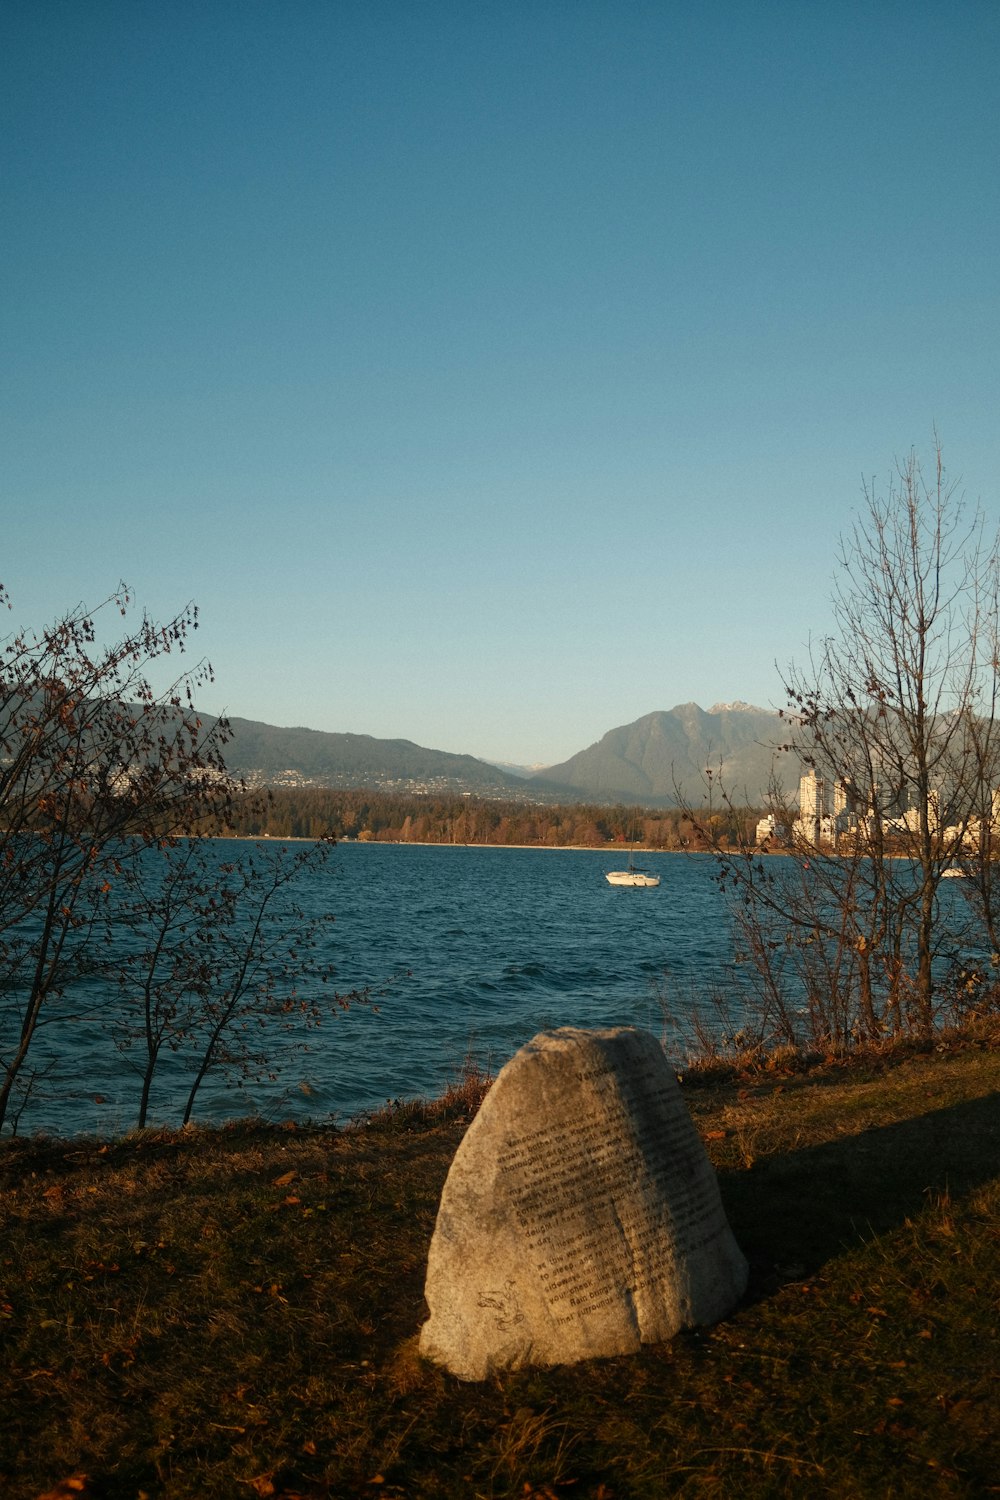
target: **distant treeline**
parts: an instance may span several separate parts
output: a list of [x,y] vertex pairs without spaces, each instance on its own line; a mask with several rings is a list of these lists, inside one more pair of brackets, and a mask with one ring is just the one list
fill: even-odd
[[325,836],[362,841],[551,846],[596,846],[635,843],[642,847],[668,850],[707,847],[704,832],[710,828],[717,839],[736,844],[740,834],[752,833],[758,814],[754,810],[720,813],[701,819],[701,828],[679,809],[655,810],[619,805],[612,807],[592,804],[538,805],[526,802],[480,799],[473,796],[396,794],[376,790],[274,789],[267,801],[254,796],[236,804],[228,830],[236,835],[318,839]]

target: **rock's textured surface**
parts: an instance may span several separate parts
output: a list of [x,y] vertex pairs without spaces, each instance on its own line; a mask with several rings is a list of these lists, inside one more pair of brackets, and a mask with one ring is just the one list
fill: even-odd
[[745,1289],[748,1268],[728,1226],[714,1173],[661,1048],[652,1035],[629,1028],[598,1031],[565,1028],[537,1035],[504,1066],[456,1154],[444,1189],[429,1257],[426,1294],[431,1316],[421,1332],[420,1352],[465,1380],[481,1380],[494,1371],[526,1364],[550,1365],[637,1351],[641,1343],[668,1339],[685,1326],[712,1324],[730,1311]]

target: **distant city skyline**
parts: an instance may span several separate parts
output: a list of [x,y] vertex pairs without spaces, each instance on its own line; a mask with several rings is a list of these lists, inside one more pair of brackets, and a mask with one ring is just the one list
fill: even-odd
[[781,3],[533,6],[222,0],[201,8],[14,2],[0,16],[4,364],[0,376],[0,577],[14,601],[8,624],[41,626],[81,600],[93,607],[124,578],[154,617],[198,601],[201,648],[217,672],[203,707],[273,724],[368,734],[519,765],[560,763],[613,727],[688,701],[783,704],[780,671],[828,631],[837,543],[861,507],[863,479],[883,484],[910,448],[929,459],[937,429],[950,474],[996,525],[1000,463],[997,278],[1000,11],[993,3],[791,6]]

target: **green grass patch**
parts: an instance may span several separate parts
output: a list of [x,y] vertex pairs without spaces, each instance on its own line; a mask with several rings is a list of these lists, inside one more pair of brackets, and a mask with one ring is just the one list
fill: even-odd
[[1000,1304],[1000,1050],[987,1045],[686,1089],[690,1109],[716,1166],[732,1226],[752,1265],[749,1293],[730,1320],[632,1356],[463,1385],[416,1356],[426,1257],[444,1176],[469,1117],[470,1100],[455,1094],[445,1108],[393,1110],[364,1127],[340,1131],[236,1127],[221,1131],[142,1135],[117,1142],[7,1141],[0,1150],[0,1477],[3,1496],[180,1497],[430,1497],[619,1500],[629,1497],[770,1495],[911,1496],[1000,1494]]

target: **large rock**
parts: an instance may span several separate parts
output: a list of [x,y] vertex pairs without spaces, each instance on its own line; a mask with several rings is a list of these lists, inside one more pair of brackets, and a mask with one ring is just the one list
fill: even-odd
[[420,1352],[465,1380],[482,1380],[497,1371],[527,1364],[550,1365],[633,1352],[643,1343],[667,1340],[684,1327],[711,1324],[731,1310],[745,1289],[748,1267],[729,1229],[714,1173],[660,1046],[652,1035],[628,1027],[598,1031],[565,1028],[537,1035],[504,1066],[457,1152],[444,1188],[429,1257],[426,1287],[430,1316],[420,1336]]

